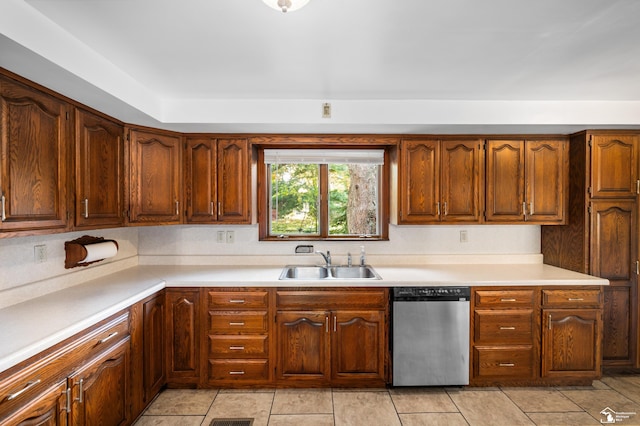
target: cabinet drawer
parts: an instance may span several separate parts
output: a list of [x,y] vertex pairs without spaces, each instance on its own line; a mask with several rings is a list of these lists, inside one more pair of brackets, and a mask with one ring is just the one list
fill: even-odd
[[351,290],[342,290],[338,291],[324,290],[277,290],[277,309],[293,309],[297,310],[314,309],[321,307],[328,310],[349,308],[350,309],[369,308],[386,309],[388,302],[388,293],[387,289],[381,288],[381,289]]
[[268,338],[266,335],[252,336],[234,335],[236,336],[216,335],[209,335],[209,355],[213,357],[222,357],[226,358],[241,357],[245,358],[250,357],[254,358],[267,357],[268,353]]
[[218,380],[247,381],[261,381],[268,380],[269,376],[267,360],[209,360],[209,380],[220,381]]
[[228,334],[267,333],[268,316],[266,311],[209,311],[210,323],[210,331],[214,333]]
[[477,377],[493,377],[528,378],[532,377],[534,369],[533,362],[533,350],[531,346],[525,346],[521,347],[490,347],[486,348],[478,347],[474,347],[474,372]]
[[268,305],[268,291],[210,291],[208,294],[208,305],[210,309],[249,309],[253,308],[260,309],[266,309]]
[[474,337],[476,343],[533,344],[533,310],[476,310],[474,317]]
[[572,289],[546,290],[542,290],[542,302],[545,307],[549,306],[570,307],[598,307],[601,305],[602,293],[598,287],[597,289],[584,289],[570,290]]
[[474,294],[475,307],[500,307],[504,308],[513,307],[532,307],[535,299],[534,290],[529,290],[476,290]]

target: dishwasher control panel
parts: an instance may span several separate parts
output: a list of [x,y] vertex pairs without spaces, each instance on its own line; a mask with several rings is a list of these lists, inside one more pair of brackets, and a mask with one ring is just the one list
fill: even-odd
[[393,290],[393,301],[465,301],[470,300],[470,287],[395,287]]

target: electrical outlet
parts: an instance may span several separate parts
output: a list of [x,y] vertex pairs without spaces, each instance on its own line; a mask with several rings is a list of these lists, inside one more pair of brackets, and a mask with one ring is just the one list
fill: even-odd
[[226,238],[225,231],[217,231],[217,243],[224,243],[226,242]]
[[34,262],[37,263],[44,263],[46,262],[48,258],[47,247],[46,245],[36,245],[38,246],[34,246]]
[[230,244],[233,244],[235,241],[235,236],[234,231],[227,231],[226,234],[226,242]]
[[468,241],[468,234],[467,230],[461,230],[460,233],[460,242],[463,243],[467,243]]

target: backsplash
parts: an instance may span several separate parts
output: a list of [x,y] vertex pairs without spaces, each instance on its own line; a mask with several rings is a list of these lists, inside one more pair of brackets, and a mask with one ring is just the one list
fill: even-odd
[[[295,246],[299,244],[313,244],[315,250],[330,251],[335,263],[345,263],[348,251],[358,260],[361,245],[365,246],[367,261],[373,265],[409,263],[423,263],[428,259],[433,263],[467,262],[472,263],[527,263],[540,258],[540,225],[477,225],[389,226],[390,241],[361,241],[259,242],[257,225],[243,226],[192,226],[169,226],[121,228],[27,237],[0,239],[0,308],[78,284],[95,278],[140,264],[238,264],[283,265],[293,260]],[[64,269],[64,243],[86,234],[116,240],[120,246],[116,257],[86,267]],[[34,246],[46,246],[47,261],[36,263]],[[316,255],[302,255],[295,260],[301,263],[318,263],[321,259]],[[461,242],[461,231],[466,232],[467,242]]]

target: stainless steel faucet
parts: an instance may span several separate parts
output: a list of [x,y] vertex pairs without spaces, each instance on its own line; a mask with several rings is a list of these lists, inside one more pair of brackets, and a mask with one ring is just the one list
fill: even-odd
[[324,259],[327,267],[330,267],[331,265],[331,258],[330,251],[327,251],[326,256],[324,252],[319,251],[315,251],[316,254],[320,254]]

